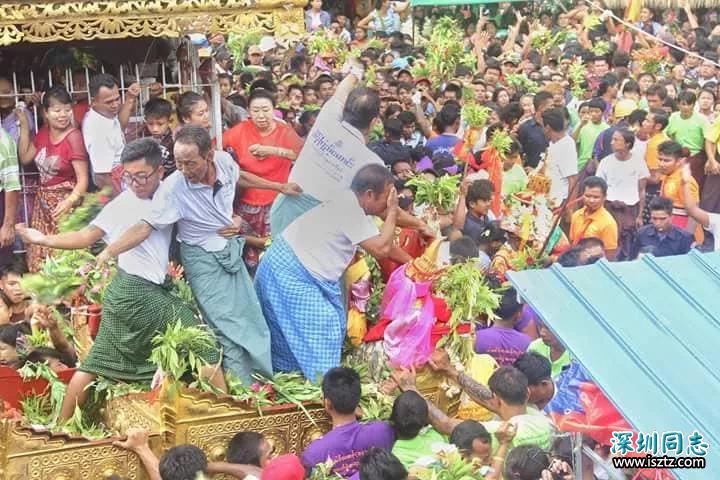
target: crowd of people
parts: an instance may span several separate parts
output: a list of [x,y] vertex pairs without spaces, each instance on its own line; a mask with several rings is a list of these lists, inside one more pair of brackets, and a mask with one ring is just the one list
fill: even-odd
[[[40,117],[10,97],[12,82],[0,77],[0,248],[0,364],[18,369],[26,361],[47,361],[54,368],[76,367],[59,417],[69,419],[98,376],[120,382],[151,382],[157,368],[149,362],[153,335],[177,319],[187,326],[205,323],[217,338],[217,347],[204,352],[206,381],[226,391],[225,371],[250,384],[254,373],[301,371],[309,380],[320,381],[333,429],[300,456],[273,456],[267,441],[257,432],[239,432],[228,445],[227,463],[214,464],[196,447],[176,447],[157,460],[147,446],[147,433],[133,431],[118,446],[137,452],[152,478],[186,479],[197,473],[226,473],[237,478],[302,479],[330,458],[332,472],[343,478],[404,480],[443,444],[453,444],[465,459],[475,459],[486,479],[572,478],[566,443],[544,411],[555,395],[555,383],[577,363],[551,331],[507,287],[492,322],[475,331],[475,354],[490,356],[496,368],[486,383],[456,369],[443,349],[434,352],[429,366],[454,381],[495,420],[452,419],[416,392],[414,370],[398,369],[384,387],[399,394],[388,422],[359,423],[360,377],[350,368],[339,368],[348,322],[345,271],[361,251],[377,259],[403,266],[418,256],[406,244],[429,245],[433,238],[443,238],[445,264],[473,259],[492,284],[502,284],[530,246],[537,261],[573,268],[599,261],[633,261],[645,255],[663,256],[720,250],[720,63],[720,24],[715,11],[693,12],[688,2],[661,15],[645,7],[626,21],[579,3],[547,12],[500,4],[495,17],[463,7],[452,13],[464,33],[463,48],[475,67],[458,65],[450,78],[427,78],[419,73],[432,54],[433,44],[423,43],[445,12],[381,0],[363,16],[350,15],[342,4],[329,13],[320,0],[312,0],[305,14],[306,29],[357,53],[340,64],[337,53],[309,52],[307,39],[290,44],[268,36],[248,47],[243,58],[230,59],[223,36],[209,38],[219,72],[221,111],[212,111],[208,92],[186,92],[166,99],[158,89],[140,106],[140,85],[130,84],[122,99],[117,78],[102,72],[89,79],[90,103],[73,95],[60,83],[32,97]],[[104,294],[101,326],[89,355],[81,362],[48,308],[27,298],[19,282],[26,272],[37,272],[56,249],[85,249],[105,241],[98,265],[115,260],[119,269]],[[554,214],[548,238],[534,238],[507,213],[512,200],[533,204],[533,195],[543,195]],[[437,182],[458,175],[456,204],[433,215],[416,203],[415,177]],[[81,231],[59,233],[59,219],[80,205],[89,190],[111,190],[112,201]],[[203,319],[165,288],[172,263],[181,265]],[[21,204],[20,169],[39,172],[27,223],[16,224]],[[31,324],[47,330],[54,347],[27,352],[24,343]],[[469,105],[485,108],[489,117],[476,137],[464,113]],[[609,478],[586,461],[581,478]],[[547,46],[537,40],[540,29],[562,39]],[[27,254],[12,254],[21,240]],[[218,121],[223,125],[222,137],[213,137]],[[533,186],[546,179],[545,191]],[[143,122],[131,119],[140,110]]]

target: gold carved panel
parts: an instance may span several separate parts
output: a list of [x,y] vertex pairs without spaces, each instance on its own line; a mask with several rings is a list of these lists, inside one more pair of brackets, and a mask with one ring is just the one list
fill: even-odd
[[232,31],[263,30],[274,33],[276,37],[296,36],[304,33],[304,20],[303,7],[308,3],[304,0],[113,0],[88,1],[42,0],[32,2],[10,1],[0,3],[0,46],[6,46],[23,41],[37,43],[43,42],[168,36],[177,37],[191,31],[211,33],[227,33]]

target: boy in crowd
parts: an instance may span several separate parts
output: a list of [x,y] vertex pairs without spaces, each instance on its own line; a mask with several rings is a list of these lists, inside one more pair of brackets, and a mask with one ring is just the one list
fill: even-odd
[[160,145],[162,153],[162,167],[164,171],[163,178],[165,178],[176,170],[173,151],[174,145],[174,141],[171,126],[171,118],[173,110],[172,104],[167,100],[160,98],[154,98],[145,103],[144,107],[144,119],[145,123],[142,134],[143,137],[150,137]]
[[7,324],[14,324],[29,320],[32,315],[32,308],[28,299],[21,287],[20,283],[22,276],[27,272],[24,263],[19,259],[15,259],[10,265],[0,271],[0,325]]
[[460,230],[466,235],[472,238],[479,244],[482,232],[489,223],[494,219],[490,210],[494,189],[492,183],[488,180],[477,180],[471,183],[465,181],[461,186],[460,195],[454,216],[454,227]]
[[496,318],[491,327],[478,330],[476,334],[475,352],[479,354],[488,354],[494,358],[500,366],[512,365],[526,350],[531,341],[530,337],[516,330],[515,328],[522,311],[522,306],[517,299],[517,291],[512,287],[504,291],[498,308],[494,311]]
[[332,421],[332,430],[309,445],[302,455],[302,462],[309,474],[313,468],[329,459],[333,462],[332,473],[337,474],[344,478],[349,478],[358,472],[360,459],[370,448],[375,447],[391,450],[395,439],[395,434],[391,426],[384,422],[359,423],[356,418],[356,412],[361,398],[361,383],[359,375],[353,369],[338,367],[327,372],[323,378],[322,387],[325,409]]

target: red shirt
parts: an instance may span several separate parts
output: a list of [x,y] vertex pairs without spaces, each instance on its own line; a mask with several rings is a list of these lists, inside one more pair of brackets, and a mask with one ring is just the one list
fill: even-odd
[[[259,159],[248,151],[250,146],[256,144],[292,150],[297,156],[303,145],[303,141],[292,128],[282,122],[276,122],[276,128],[268,135],[262,136],[251,120],[245,120],[223,134],[223,145],[227,148],[232,148],[236,156],[239,165],[242,170],[259,176],[269,181],[283,183],[287,182],[292,165],[292,161],[284,157],[272,156]],[[265,206],[271,204],[277,195],[276,191],[248,188],[241,191],[236,201],[255,206]]]
[[78,161],[87,162],[88,158],[81,131],[75,128],[71,129],[62,140],[54,144],[50,141],[49,128],[43,127],[33,139],[33,143],[37,151],[34,161],[39,171],[42,186],[53,186],[68,181],[75,183],[77,179],[71,162]]

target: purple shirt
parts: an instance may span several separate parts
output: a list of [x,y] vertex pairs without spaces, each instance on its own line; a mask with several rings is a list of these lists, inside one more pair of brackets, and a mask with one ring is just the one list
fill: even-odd
[[500,328],[494,326],[476,331],[476,337],[475,352],[479,354],[488,354],[495,358],[500,366],[512,365],[517,358],[526,352],[527,348],[531,341],[530,337],[523,333],[519,332],[514,329]]
[[317,465],[325,462],[329,459],[333,461],[334,465],[331,473],[337,474],[348,479],[358,472],[360,460],[370,448],[377,447],[391,451],[395,438],[394,432],[390,425],[384,422],[376,422],[364,423],[354,422],[333,429],[322,437],[314,441],[307,447],[302,456],[302,463],[308,473]]

